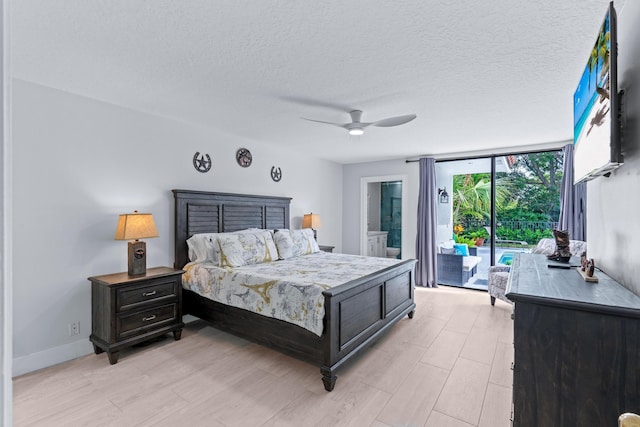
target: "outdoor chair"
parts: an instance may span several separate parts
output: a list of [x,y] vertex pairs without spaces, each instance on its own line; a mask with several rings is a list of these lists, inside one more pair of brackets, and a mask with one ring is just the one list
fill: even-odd
[[495,305],[496,298],[511,304],[514,304],[505,295],[510,270],[509,266],[498,265],[489,267],[488,280],[488,292],[490,296],[491,306]]
[[[553,254],[556,248],[556,244],[555,239],[551,238],[542,238],[538,243],[530,252],[540,254],[549,255]],[[570,251],[572,256],[581,256],[582,253],[587,251],[587,244],[585,241],[577,240],[570,240]]]
[[[458,286],[463,286],[472,277],[476,274],[478,265],[483,259],[477,255],[477,248],[464,245],[468,254],[465,256],[454,252],[452,248],[447,248],[440,245],[438,249],[437,258],[437,280],[438,284]],[[449,249],[454,253],[447,253]]]

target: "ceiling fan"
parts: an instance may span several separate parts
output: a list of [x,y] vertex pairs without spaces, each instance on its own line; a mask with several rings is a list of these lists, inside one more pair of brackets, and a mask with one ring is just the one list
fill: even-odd
[[369,126],[386,127],[398,126],[409,122],[416,118],[416,114],[412,114],[388,118],[372,122],[361,122],[362,112],[361,110],[354,110],[350,112],[352,122],[350,123],[344,124],[304,118],[305,120],[338,126],[347,129],[350,135],[362,135],[364,132],[364,128]]

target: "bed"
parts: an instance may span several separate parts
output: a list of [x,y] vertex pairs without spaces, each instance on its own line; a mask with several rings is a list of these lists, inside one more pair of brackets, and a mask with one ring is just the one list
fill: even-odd
[[[374,272],[322,291],[324,302],[324,313],[320,335],[288,322],[217,302],[188,289],[183,289],[183,313],[192,315],[207,321],[217,328],[319,365],[323,383],[326,391],[332,391],[337,380],[336,372],[344,363],[365,349],[394,324],[406,316],[412,318],[415,310],[414,295],[414,272],[415,260],[405,260],[382,268]],[[193,234],[230,232],[249,228],[268,229],[288,229],[290,198],[183,190],[173,190],[175,201],[175,268],[182,268],[189,262],[187,241]]]

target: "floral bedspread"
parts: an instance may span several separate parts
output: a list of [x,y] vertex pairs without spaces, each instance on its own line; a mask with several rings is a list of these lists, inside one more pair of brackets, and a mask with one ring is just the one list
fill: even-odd
[[323,330],[324,304],[323,290],[328,289],[401,262],[397,259],[380,258],[322,252],[277,261],[232,268],[215,266],[208,263],[191,263],[186,266],[183,276],[183,287],[215,301],[292,323],[302,327],[320,336]]

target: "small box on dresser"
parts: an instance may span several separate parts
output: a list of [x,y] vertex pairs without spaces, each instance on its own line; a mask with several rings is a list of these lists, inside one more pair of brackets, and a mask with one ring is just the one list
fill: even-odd
[[147,268],[146,274],[138,276],[129,276],[127,272],[99,276],[89,277],[92,288],[92,333],[90,337],[96,355],[106,351],[111,364],[117,363],[120,350],[165,334],[172,331],[175,340],[179,340],[184,323],[182,321],[182,285],[181,276],[185,271],[166,267]]

